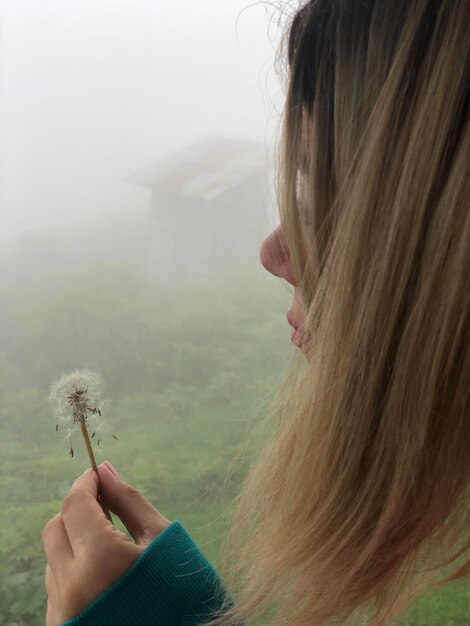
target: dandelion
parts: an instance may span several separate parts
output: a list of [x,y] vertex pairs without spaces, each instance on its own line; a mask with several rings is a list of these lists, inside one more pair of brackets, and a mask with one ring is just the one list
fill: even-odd
[[[56,406],[56,431],[58,431],[60,422],[65,425],[65,439],[70,441],[70,456],[74,456],[72,441],[72,436],[79,428],[74,424],[79,424],[87,449],[92,467],[96,473],[98,470],[88,431],[88,424],[93,425],[93,432],[92,439],[97,437],[97,447],[99,446],[101,435],[108,430],[103,420],[95,424],[97,418],[102,418],[102,408],[106,404],[101,398],[103,383],[102,378],[94,372],[87,370],[77,370],[69,374],[64,375],[51,387],[50,399]],[[112,519],[109,511],[101,504],[104,512],[111,523]]]

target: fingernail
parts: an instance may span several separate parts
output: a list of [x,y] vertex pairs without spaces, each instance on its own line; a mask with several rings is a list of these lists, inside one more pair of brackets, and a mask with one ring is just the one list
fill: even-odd
[[113,474],[118,478],[120,478],[119,474],[112,464],[108,461],[107,460],[103,462]]

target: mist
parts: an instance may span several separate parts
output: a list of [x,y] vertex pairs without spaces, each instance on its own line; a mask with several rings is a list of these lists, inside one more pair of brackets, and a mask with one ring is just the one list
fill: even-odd
[[118,214],[137,217],[146,215],[149,192],[123,182],[124,177],[208,136],[240,138],[263,142],[269,147],[277,131],[282,105],[282,89],[273,65],[281,33],[272,7],[235,0],[193,2],[142,0],[113,1],[3,0],[1,9],[1,114],[0,238],[5,241],[25,232],[58,228]]
[[[293,305],[294,286],[263,268],[259,255],[264,238],[280,223],[276,196],[278,144],[285,93],[285,59],[275,57],[297,2],[250,2],[243,0],[0,0],[0,626],[45,626],[49,594],[45,574],[48,557],[42,539],[43,528],[59,511],[76,478],[89,468],[110,460],[125,483],[130,484],[168,520],[179,521],[218,571],[230,517],[249,467],[286,417],[275,401],[291,365],[305,365],[304,355],[293,345],[286,313]],[[50,402],[56,383],[80,369],[84,381],[103,380],[103,395],[77,420]],[[431,600],[425,617],[421,606],[402,626],[468,624],[468,589],[455,587],[444,602]],[[79,534],[95,533],[90,545],[110,545],[97,539],[104,526],[97,506]],[[184,593],[187,575],[177,574],[179,589],[171,598],[197,597],[196,588]],[[134,542],[134,536],[113,510],[114,526]],[[149,604],[163,592],[147,578]],[[108,566],[121,560],[109,551]],[[89,559],[87,572],[100,571]],[[264,614],[253,626],[266,624]],[[70,394],[61,401],[67,410]]]
[[[180,521],[217,564],[225,519],[246,469],[247,454],[224,491],[220,493],[229,460],[234,458],[249,422],[272,395],[287,357],[295,352],[285,314],[292,302],[292,289],[260,266],[259,251],[264,238],[279,223],[276,195],[276,146],[283,104],[283,87],[274,67],[281,31],[274,7],[235,0],[172,1],[144,0],[0,0],[0,502],[0,624],[7,626],[43,626],[46,617],[45,556],[41,533],[47,521],[56,515],[74,480],[92,463],[76,423],[56,414],[49,393],[56,380],[76,370],[89,370],[103,378],[105,403],[90,435],[96,464],[110,459],[125,481],[133,485],[169,519]],[[120,519],[115,516],[116,527],[132,539]]]

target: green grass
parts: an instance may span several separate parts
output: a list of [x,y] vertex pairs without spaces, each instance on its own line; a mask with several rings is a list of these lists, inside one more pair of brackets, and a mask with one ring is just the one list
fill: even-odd
[[[55,431],[55,420],[47,401],[48,387],[60,373],[91,365],[103,373],[112,402],[107,414],[111,432],[119,438],[103,437],[99,462],[107,458],[116,466],[124,480],[136,486],[169,520],[179,519],[216,567],[228,517],[244,468],[240,467],[224,493],[221,486],[245,429],[247,419],[256,412],[263,397],[268,394],[285,361],[285,355],[291,348],[285,314],[292,297],[258,280],[253,272],[241,273],[216,289],[176,294],[157,289],[121,272],[107,280],[109,269],[93,267],[93,271],[74,278],[73,287],[57,285],[41,301],[41,309],[36,306],[37,291],[34,286],[19,293],[4,288],[1,294],[4,316],[0,321],[7,336],[18,337],[17,343],[0,354],[2,377],[0,384],[0,620],[1,626],[43,626],[46,602],[44,587],[45,560],[41,540],[42,527],[58,510],[73,481],[89,464],[81,440],[75,441],[75,458],[68,457],[68,446]],[[470,585],[462,580],[418,601],[402,621],[402,626],[470,626]]]

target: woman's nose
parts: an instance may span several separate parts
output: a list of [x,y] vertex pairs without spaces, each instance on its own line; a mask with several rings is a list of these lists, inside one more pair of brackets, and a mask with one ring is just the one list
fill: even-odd
[[263,242],[260,249],[260,261],[267,271],[276,276],[283,278],[295,287],[296,285],[291,266],[287,249],[282,232],[282,227],[281,225],[273,231]]

